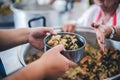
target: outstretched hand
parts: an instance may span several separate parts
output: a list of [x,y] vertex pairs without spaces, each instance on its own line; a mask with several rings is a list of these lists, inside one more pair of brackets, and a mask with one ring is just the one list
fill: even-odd
[[45,53],[43,55],[40,60],[42,61],[42,63],[44,66],[46,72],[45,72],[47,77],[57,77],[64,74],[65,72],[71,68],[76,66],[76,63],[73,62],[68,59],[61,54],[60,52],[65,50],[63,45],[61,44],[59,45],[58,45],[49,50]]
[[101,25],[97,23],[92,23],[91,25],[94,29],[96,33],[97,40],[100,47],[100,52],[103,53],[104,52],[104,48],[105,38],[105,26],[103,25]]

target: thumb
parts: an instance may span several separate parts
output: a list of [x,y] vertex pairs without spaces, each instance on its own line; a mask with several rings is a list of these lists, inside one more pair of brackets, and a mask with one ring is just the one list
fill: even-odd
[[94,22],[92,22],[91,25],[91,27],[95,28],[94,27]]
[[45,32],[47,33],[47,32],[52,34],[56,34],[56,33],[53,28],[47,28],[49,27],[45,28]]
[[60,52],[65,50],[64,46],[61,44],[58,45],[52,48],[53,49]]
[[72,68],[77,66],[78,65],[74,62],[69,60],[69,67]]
[[104,49],[100,49],[100,53],[103,54],[104,53]]

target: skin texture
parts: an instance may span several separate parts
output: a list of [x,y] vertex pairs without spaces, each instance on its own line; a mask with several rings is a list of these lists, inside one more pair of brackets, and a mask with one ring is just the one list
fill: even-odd
[[[104,28],[106,28],[104,25],[100,25],[101,24],[93,23],[91,25],[93,27],[96,33],[97,40],[100,47],[100,50],[102,54],[104,52],[104,42],[105,42],[105,35],[106,35],[106,33],[109,30]],[[111,31],[107,33],[110,34],[111,33]],[[107,30],[107,31],[106,30]]]
[[[73,67],[77,65],[73,62],[69,60],[59,53],[64,50],[64,49],[63,45],[59,45],[55,47],[44,53],[43,56],[39,59],[33,62],[17,72],[9,76],[2,80],[42,80],[46,77],[50,77],[54,78],[55,76],[55,78],[62,75],[65,72],[71,67]],[[46,33],[55,34],[56,34],[53,29],[46,27],[38,27],[36,28],[23,28],[7,30],[0,30],[0,49],[1,51],[4,50],[17,46],[23,44],[28,43],[28,42],[36,48],[41,50],[42,48],[43,50],[43,41],[44,37],[48,34]]]
[[32,45],[36,48],[40,50],[44,48],[44,41],[43,43],[44,38],[47,34],[46,33],[56,34],[56,32],[54,32],[52,28],[43,28],[39,30],[39,29],[32,28],[34,29],[30,30],[30,34],[28,40],[29,44],[30,42],[31,44]]
[[[119,2],[119,0],[94,0],[94,3],[100,7],[101,9],[102,15],[101,15],[103,22],[102,20],[102,24],[104,24],[105,25],[110,19],[116,10],[118,6]],[[69,23],[71,22],[63,24],[62,29],[64,32],[75,32],[75,28],[76,24],[74,23]]]
[[62,29],[64,32],[75,32],[76,25],[74,24],[76,23],[68,23],[70,22],[63,24]]

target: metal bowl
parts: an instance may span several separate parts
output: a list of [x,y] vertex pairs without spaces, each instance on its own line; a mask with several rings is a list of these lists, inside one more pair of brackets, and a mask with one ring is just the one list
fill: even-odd
[[37,49],[36,49],[29,44],[24,44],[26,45],[23,45],[18,48],[18,55],[17,53],[18,57],[18,58],[23,66],[26,66],[27,65],[26,58],[31,57],[36,54],[44,52],[42,51],[41,51]]
[[[65,32],[56,33],[59,35],[65,35],[76,36],[77,40],[78,40],[78,44],[76,44],[80,47],[74,50],[66,50],[61,52],[64,56],[73,61],[77,63],[78,62],[84,57],[85,53],[85,47],[86,41],[84,37],[78,34]],[[51,39],[52,35],[49,35],[45,37],[44,42],[45,46],[44,47],[44,51],[46,51],[52,48],[52,46],[50,46],[46,43]]]

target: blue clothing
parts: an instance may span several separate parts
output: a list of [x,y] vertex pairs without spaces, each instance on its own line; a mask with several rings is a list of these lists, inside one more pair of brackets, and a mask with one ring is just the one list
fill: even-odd
[[2,78],[6,77],[6,75],[4,67],[0,58],[0,80],[2,80]]

